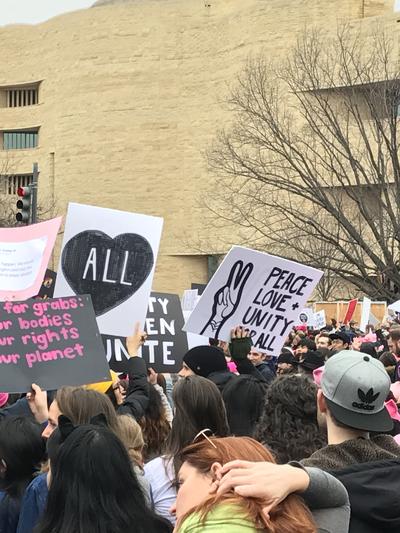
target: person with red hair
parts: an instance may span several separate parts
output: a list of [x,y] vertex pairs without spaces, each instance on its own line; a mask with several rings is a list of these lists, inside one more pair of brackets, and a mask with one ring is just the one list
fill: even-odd
[[[202,432],[204,439],[187,447],[180,453],[179,460],[182,465],[179,472],[177,483],[179,487],[177,498],[171,512],[176,514],[177,522],[175,533],[226,531],[230,533],[249,533],[253,532],[278,533],[317,533],[318,527],[310,511],[301,497],[290,492],[306,490],[310,482],[309,474],[304,469],[286,465],[275,465],[272,454],[258,442],[248,437],[209,438]],[[219,490],[222,480],[224,464],[237,460],[243,460],[259,462],[263,464],[269,463],[279,470],[280,476],[289,474],[280,496],[273,499],[272,503],[262,498],[252,497],[234,490]],[[349,509],[344,509],[338,521],[340,529],[324,529],[324,531],[345,533],[348,527]],[[339,488],[346,492],[338,480],[333,480],[332,488],[339,483]],[[325,493],[325,505],[331,496]],[[320,472],[326,481],[329,474]],[[321,471],[312,469],[314,474]],[[291,469],[284,473],[282,469]],[[325,482],[325,490],[329,486]]]

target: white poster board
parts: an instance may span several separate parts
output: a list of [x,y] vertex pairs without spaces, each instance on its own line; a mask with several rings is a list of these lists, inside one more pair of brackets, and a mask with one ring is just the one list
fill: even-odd
[[306,325],[310,327],[314,328],[314,312],[312,308],[303,308],[299,314],[298,315],[295,326],[302,325]]
[[140,321],[142,326],[145,320],[162,230],[163,219],[144,215],[85,205],[69,203],[61,255],[58,270],[54,296],[67,296],[75,294],[90,294],[91,296],[100,332],[120,336],[131,335],[135,321]]
[[315,329],[319,330],[323,329],[326,325],[326,319],[325,310],[321,310],[315,313],[314,312],[314,317]]
[[360,329],[363,333],[364,332],[366,331],[366,327],[369,322],[369,318],[371,310],[371,301],[369,298],[365,297],[363,299],[362,305],[362,309],[360,323]]
[[[208,345],[209,343],[209,338],[196,334],[188,332],[186,332],[187,336],[188,348],[189,349],[193,348],[197,346],[201,346]],[[183,309],[183,314],[185,322],[188,320],[191,314],[191,311],[184,311]]]
[[389,305],[388,308],[389,311],[392,311],[396,313],[400,313],[400,300],[397,301]]
[[298,318],[299,312],[322,275],[321,271],[294,262],[242,247],[236,246],[231,249],[207,286],[196,307],[185,324],[186,331],[229,342],[232,327],[241,325],[250,330],[254,348],[272,355],[278,355],[286,337]]
[[61,216],[41,223],[11,228],[0,228],[0,301],[15,300],[24,300],[38,295],[53,248],[61,222]]
[[199,299],[198,290],[196,289],[190,289],[184,291],[182,299],[182,310],[186,312],[186,311],[190,311],[191,312],[195,307]]

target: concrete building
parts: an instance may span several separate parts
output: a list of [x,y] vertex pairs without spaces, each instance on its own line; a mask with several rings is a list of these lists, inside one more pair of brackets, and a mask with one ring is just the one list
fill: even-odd
[[[38,161],[40,169],[40,204],[55,213],[64,214],[69,201],[85,203],[161,216],[166,220],[154,284],[154,290],[180,293],[193,282],[206,283],[215,253],[225,253],[213,247],[213,228],[204,223],[204,213],[200,200],[203,192],[212,190],[213,176],[208,173],[203,154],[212,141],[218,128],[230,120],[222,102],[249,53],[263,50],[272,56],[283,53],[308,23],[330,31],[338,21],[384,16],[396,25],[392,0],[161,0],[99,0],[93,8],[63,15],[36,26],[16,25],[0,28],[0,40],[3,60],[0,69],[0,196],[1,203],[15,202],[16,185],[28,183],[33,162]],[[61,237],[56,248],[53,265],[57,265]],[[199,252],[198,241],[204,244]]]

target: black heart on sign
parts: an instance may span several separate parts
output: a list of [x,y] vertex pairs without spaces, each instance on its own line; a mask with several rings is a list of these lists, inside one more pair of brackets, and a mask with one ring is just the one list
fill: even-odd
[[152,249],[148,241],[143,237],[137,234],[120,234],[113,239],[103,232],[95,230],[88,230],[78,234],[68,241],[63,250],[61,264],[64,275],[69,284],[76,294],[90,294],[96,316],[101,315],[125,301],[141,287],[152,270],[154,263],[154,257]]

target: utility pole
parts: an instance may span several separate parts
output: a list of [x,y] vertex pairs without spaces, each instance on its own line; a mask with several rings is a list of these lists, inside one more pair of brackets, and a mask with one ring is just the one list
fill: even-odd
[[31,219],[31,223],[33,224],[37,222],[37,204],[38,184],[39,172],[38,167],[38,163],[34,163],[33,166],[33,171],[32,192],[32,200]]

